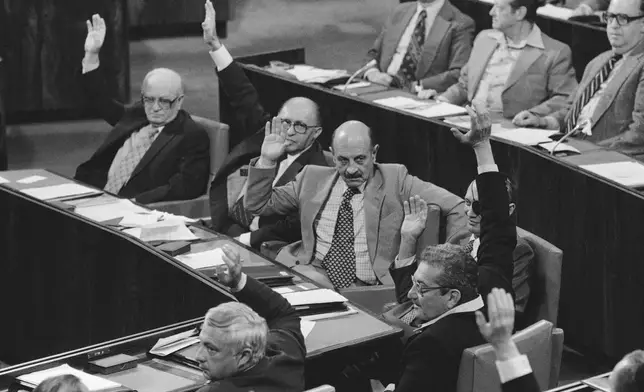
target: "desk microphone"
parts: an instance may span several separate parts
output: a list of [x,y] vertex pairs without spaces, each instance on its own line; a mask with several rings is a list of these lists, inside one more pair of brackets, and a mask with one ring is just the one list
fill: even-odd
[[369,68],[375,66],[377,63],[375,59],[373,59],[370,61],[354,73],[352,74],[344,85],[342,91],[345,92],[349,84],[360,74],[365,71]]
[[570,136],[580,131],[581,129],[579,125],[579,124],[576,126],[557,141],[550,152],[550,155],[554,155],[555,152],[557,147]]

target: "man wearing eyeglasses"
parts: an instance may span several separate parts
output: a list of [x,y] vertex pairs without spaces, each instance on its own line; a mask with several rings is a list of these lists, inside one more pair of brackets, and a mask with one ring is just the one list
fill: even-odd
[[181,78],[176,72],[163,68],[154,69],[148,73],[143,81],[140,102],[130,106],[126,106],[110,98],[99,65],[99,52],[105,40],[106,32],[105,21],[96,13],[87,23],[88,34],[85,43],[85,56],[82,63],[84,85],[98,112],[113,128],[105,140],[89,160],[78,167],[75,179],[103,189],[109,192],[147,204],[160,201],[192,199],[203,194],[207,184],[210,163],[209,148],[209,136],[203,128],[196,124],[188,113],[181,109],[184,95]]
[[[205,18],[202,25],[204,40],[210,50],[210,54],[216,66],[220,84],[225,92],[241,128],[233,131],[249,136],[231,150],[210,186],[210,199],[211,227],[216,231],[235,237],[241,242],[258,250],[263,242],[277,240],[289,243],[298,241],[301,237],[299,220],[296,215],[280,215],[268,217],[259,217],[248,212],[243,205],[243,198],[246,192],[246,184],[249,161],[259,157],[264,136],[264,126],[271,117],[264,109],[259,101],[258,94],[239,65],[234,62],[226,47],[222,45],[216,34],[215,23],[215,11],[211,1],[206,1],[205,6]],[[305,165],[327,165],[323,150],[316,138],[322,133],[319,110],[316,103],[307,98],[297,97],[289,100],[283,105],[278,115],[280,119],[279,126],[285,130],[288,142],[276,168],[275,178],[273,184],[279,186],[293,180]]]
[[565,118],[560,122],[551,116],[541,117],[534,116],[530,121],[530,125],[558,129],[565,133],[584,138],[601,146],[640,158],[644,155],[644,3],[640,0],[613,0],[603,18],[607,25],[607,36],[612,48],[593,59],[586,67],[578,89],[571,99],[572,104],[565,111]]

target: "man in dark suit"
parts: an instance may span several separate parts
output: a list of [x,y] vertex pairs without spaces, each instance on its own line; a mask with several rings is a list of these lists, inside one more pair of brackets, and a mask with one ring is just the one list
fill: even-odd
[[180,76],[172,70],[161,68],[150,71],[143,80],[141,102],[128,107],[108,97],[106,86],[99,67],[99,52],[104,42],[106,29],[104,20],[98,15],[93,15],[93,21],[87,21],[88,33],[85,44],[85,56],[83,60],[83,83],[98,112],[113,128],[106,139],[90,159],[77,168],[75,179],[127,198],[132,198],[141,203],[151,203],[161,201],[191,199],[203,194],[207,184],[210,162],[208,133],[195,123],[187,112],[181,109],[183,90]]
[[[210,205],[212,228],[216,231],[235,237],[241,242],[256,249],[265,241],[279,240],[290,243],[301,240],[300,223],[296,215],[261,217],[247,213],[243,205],[249,160],[259,157],[264,137],[264,129],[271,116],[263,109],[256,91],[243,71],[220,42],[216,34],[214,9],[211,3],[206,2],[206,15],[203,25],[204,39],[210,50],[210,54],[217,67],[219,82],[228,97],[238,119],[244,128],[243,133],[257,132],[244,140],[231,151],[210,185]],[[307,165],[327,166],[322,147],[316,139],[322,131],[318,106],[308,98],[298,97],[289,100],[284,104],[278,115],[288,135],[289,143],[277,169],[274,185],[280,186],[294,179],[303,167]]]
[[[527,356],[521,354],[512,339],[512,334],[514,327],[514,318],[515,314],[512,297],[502,289],[493,289],[487,298],[487,305],[488,320],[486,320],[482,312],[476,312],[476,319],[480,332],[488,343],[492,345],[497,358],[496,365],[499,374],[503,392],[539,392],[540,388],[533,373]],[[609,382],[612,392],[639,392],[644,391],[644,350],[636,350],[623,357],[621,361],[617,363],[609,377]]]
[[285,298],[268,287],[241,272],[241,261],[239,255],[233,247],[227,245],[223,247],[225,267],[217,270],[218,280],[229,287],[240,302],[228,302],[212,308],[207,312],[199,338],[200,345],[196,358],[209,384],[201,388],[198,392],[232,392],[237,391],[274,392],[300,392],[304,390],[304,363],[306,352],[304,339],[300,327],[300,318]]
[[467,62],[470,55],[475,27],[474,21],[455,7],[447,0],[419,0],[415,2],[399,4],[393,14],[386,23],[368,54],[374,60],[374,66],[365,72],[365,78],[375,83],[405,87],[418,84],[424,88],[443,91],[458,81],[460,70]]
[[[512,253],[516,245],[516,227],[509,215],[508,206],[509,202],[505,186],[505,176],[498,173],[489,142],[491,123],[484,107],[477,105],[476,112],[468,107],[473,123],[470,131],[465,136],[453,129],[455,136],[463,142],[472,146],[476,154],[480,174],[476,180],[479,192],[481,211],[481,242],[478,255],[478,264],[461,246],[450,244],[430,246],[423,252],[419,262],[406,266],[391,265],[390,271],[396,285],[397,297],[401,298],[401,293],[406,293],[411,306],[406,308],[406,314],[383,315],[388,321],[402,327],[405,333],[400,353],[388,353],[386,361],[390,363],[400,358],[397,374],[386,373],[386,369],[395,367],[385,365],[381,371],[386,382],[393,382],[385,390],[401,392],[422,390],[448,392],[456,390],[459,366],[463,350],[483,343],[483,339],[477,328],[474,312],[485,306],[479,292],[488,292],[495,287],[501,287],[511,291]],[[413,226],[424,227],[424,222],[415,222]]]

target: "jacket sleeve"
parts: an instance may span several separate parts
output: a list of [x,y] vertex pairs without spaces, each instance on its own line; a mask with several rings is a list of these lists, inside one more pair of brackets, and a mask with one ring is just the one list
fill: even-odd
[[405,350],[404,367],[400,378],[396,386],[395,392],[415,392],[419,390],[419,386],[424,386],[423,390],[429,392],[441,392],[453,390],[458,376],[458,371],[460,360],[460,356],[458,359],[449,354],[448,350],[444,349],[441,343],[432,337],[430,338],[423,338],[422,344],[415,344],[410,346]]
[[412,286],[412,282],[411,277],[415,272],[418,265],[416,261],[407,266],[399,268],[395,268],[394,262],[389,266],[389,272],[391,276],[394,283],[395,293],[397,302],[401,304],[409,300],[408,299],[407,295]]
[[82,75],[83,88],[94,109],[100,117],[113,126],[121,120],[125,113],[125,106],[117,100],[109,97],[108,90],[101,67],[98,68]]
[[559,114],[570,106],[569,97],[574,94],[578,86],[575,71],[572,64],[572,53],[569,45],[564,45],[557,55],[548,71],[548,77],[547,88],[549,97],[546,101],[528,110],[538,116],[554,115],[561,124],[564,118]]
[[493,288],[503,288],[509,293],[513,293],[512,287],[513,267],[513,253],[516,246],[516,226],[509,214],[509,201],[505,186],[505,176],[497,172],[485,172],[476,178],[479,196],[479,200],[482,210],[480,245],[478,251],[479,277],[479,293],[484,299]]
[[294,180],[282,186],[274,188],[272,185],[276,172],[274,168],[258,168],[251,162],[247,183],[247,191],[244,197],[244,203],[246,210],[255,215],[265,216],[274,215],[289,215],[297,213],[299,209],[299,193],[304,177],[308,171],[308,166],[305,166],[303,170],[298,174]]
[[290,215],[273,223],[261,226],[258,230],[250,232],[250,246],[255,249],[260,249],[262,243],[268,241],[283,241],[289,244],[301,240],[301,224],[298,216],[294,215]]

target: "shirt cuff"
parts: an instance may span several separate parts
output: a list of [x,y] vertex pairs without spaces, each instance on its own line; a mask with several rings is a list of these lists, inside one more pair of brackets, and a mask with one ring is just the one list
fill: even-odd
[[486,173],[487,172],[498,172],[499,170],[497,165],[495,164],[488,164],[484,165],[478,166],[478,174]]
[[85,58],[83,58],[82,63],[82,73],[85,74],[95,70],[99,67],[100,63],[98,60],[94,61],[89,61]]
[[268,169],[275,168],[276,166],[276,164],[270,165],[263,165],[261,159],[258,159],[255,164],[254,167],[260,169]]
[[250,246],[250,241],[251,233],[249,232],[245,233],[244,233],[238,236],[238,241],[247,246]]
[[370,68],[364,72],[363,77],[363,78],[368,80],[368,75],[374,73],[374,72],[378,72],[378,69],[375,67],[371,68]]
[[384,391],[385,392],[394,392],[395,390],[395,384],[391,383],[390,384],[389,383]]
[[210,51],[209,53],[214,62],[216,66],[218,71],[221,71],[228,67],[233,61],[232,57],[228,51],[225,46],[222,45],[222,47],[214,51]]
[[520,356],[504,361],[495,361],[496,365],[500,378],[502,384],[524,376],[531,373],[532,369],[530,365],[528,357],[525,355],[520,355]]
[[241,277],[236,287],[235,287],[230,290],[234,293],[239,292],[243,290],[247,282],[247,276],[244,272],[243,274],[242,272]]
[[394,261],[394,265],[396,269],[406,267],[412,264],[415,260],[415,256],[412,256],[407,258],[401,259],[400,260],[398,256],[397,255]]

